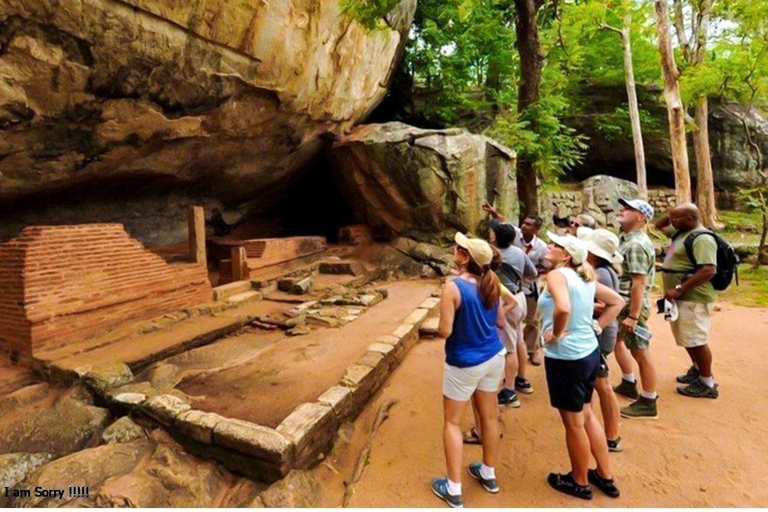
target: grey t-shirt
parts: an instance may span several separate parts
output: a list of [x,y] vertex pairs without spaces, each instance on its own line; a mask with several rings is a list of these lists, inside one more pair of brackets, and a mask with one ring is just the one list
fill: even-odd
[[[602,333],[598,338],[600,349],[603,354],[610,354],[614,349],[616,344],[618,328],[618,322],[614,321],[603,329]],[[596,270],[597,278],[598,282],[618,292],[619,286],[619,279],[616,273],[612,268],[600,266]]]
[[[522,279],[521,286],[525,289],[530,286],[530,282],[534,281],[538,275],[538,271],[529,257],[517,246],[511,245],[510,247],[500,250],[502,262],[512,267],[514,273]],[[502,283],[509,288],[509,286],[501,272],[500,276]],[[515,291],[510,288],[511,291]]]

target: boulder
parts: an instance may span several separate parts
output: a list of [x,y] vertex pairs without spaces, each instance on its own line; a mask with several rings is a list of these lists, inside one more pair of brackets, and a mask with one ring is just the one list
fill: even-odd
[[90,405],[78,399],[75,393],[68,393],[59,399],[53,406],[36,415],[27,416],[20,420],[3,426],[0,430],[0,451],[4,453],[22,452],[49,453],[56,457],[65,455],[82,449],[97,439],[110,422],[109,410]]
[[373,32],[344,17],[341,0],[318,2],[264,1],[177,2],[170,0],[87,1],[3,0],[0,4],[3,50],[0,60],[0,203],[16,205],[10,218],[0,226],[0,240],[12,237],[24,224],[124,221],[134,237],[152,245],[185,242],[188,204],[203,204],[209,222],[224,229],[274,206],[285,197],[302,168],[322,151],[329,136],[343,133],[369,114],[386,94],[394,66],[405,44],[416,0],[401,0]]
[[263,503],[267,508],[315,508],[320,506],[322,497],[322,486],[315,476],[310,471],[300,470],[293,470],[285,478],[274,484],[264,491],[260,496]]
[[82,379],[88,387],[103,396],[110,389],[130,384],[135,379],[129,367],[125,363],[117,362],[105,364],[82,370],[77,370],[81,375]]
[[138,425],[127,416],[124,416],[108,427],[103,431],[101,439],[104,444],[117,443],[123,443],[146,439],[147,437],[143,428]]
[[434,241],[451,235],[456,230],[477,232],[486,216],[480,207],[485,200],[494,204],[501,213],[513,218],[518,207],[514,175],[516,156],[513,151],[484,136],[470,133],[462,129],[432,130],[421,129],[397,122],[361,126],[341,138],[329,152],[336,169],[340,188],[351,205],[374,230],[409,236],[424,241]]
[[589,178],[580,184],[582,204],[581,213],[587,213],[593,216],[600,225],[618,228],[619,198],[636,198],[638,194],[637,184],[606,175],[599,175]]
[[[51,455],[46,453],[9,453],[11,454],[0,455],[0,490],[4,494],[5,488],[15,486],[22,481],[36,469],[51,460]],[[0,506],[2,506],[2,496],[0,496]]]

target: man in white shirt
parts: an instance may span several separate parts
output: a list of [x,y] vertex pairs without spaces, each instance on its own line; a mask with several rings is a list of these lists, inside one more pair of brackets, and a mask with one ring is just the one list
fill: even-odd
[[[514,245],[522,249],[541,274],[547,270],[549,265],[544,259],[548,245],[537,236],[544,220],[536,215],[528,215],[519,228],[515,226],[517,233]],[[540,337],[540,318],[537,305],[539,290],[537,281],[533,280],[527,283],[523,290],[525,295],[528,310],[525,322],[524,336],[531,363],[536,366],[541,365],[542,361]],[[504,222],[508,221],[492,206],[486,202],[481,207],[495,219]]]

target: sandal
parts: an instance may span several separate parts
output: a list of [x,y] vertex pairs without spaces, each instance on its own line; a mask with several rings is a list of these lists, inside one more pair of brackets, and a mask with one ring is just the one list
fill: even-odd
[[470,445],[482,445],[482,439],[474,426],[464,433],[463,438],[463,443]]
[[[463,443],[469,445],[482,445],[482,440],[480,436],[475,427],[473,427],[463,433]],[[502,431],[500,434],[500,439],[504,438],[504,434]]]
[[593,497],[592,489],[589,485],[583,486],[579,485],[574,481],[571,473],[565,474],[550,473],[547,480],[549,484],[553,489],[571,496],[586,500],[591,500]]

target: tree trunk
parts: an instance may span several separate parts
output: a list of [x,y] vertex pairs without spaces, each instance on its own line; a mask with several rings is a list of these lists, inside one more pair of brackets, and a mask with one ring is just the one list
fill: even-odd
[[674,58],[672,46],[670,41],[669,18],[667,0],[654,0],[654,7],[660,59],[664,78],[664,95],[668,113],[669,128],[675,178],[676,192],[676,199],[678,204],[691,201],[691,186],[685,129],[685,109],[680,95],[679,82],[679,72]]
[[[697,175],[697,201],[702,217],[702,223],[711,229],[723,227],[718,219],[712,166],[708,132],[708,98],[704,95],[698,98],[695,110],[695,121],[698,129],[693,133]],[[705,62],[707,47],[707,35],[712,4],[711,0],[703,0],[698,6],[700,11],[696,14],[695,35],[695,52],[693,58],[693,65],[701,65]]]
[[644,146],[642,136],[639,109],[633,69],[633,63],[630,34],[631,20],[631,12],[628,10],[624,18],[621,34],[622,46],[624,61],[625,78],[628,97],[629,111],[636,164],[638,192],[642,199],[647,200],[648,196]]
[[[539,101],[543,59],[538,31],[537,14],[542,4],[542,0],[515,0],[517,47],[520,58],[520,78],[518,92],[517,112],[522,115],[527,108]],[[516,181],[521,205],[520,212],[521,223],[527,215],[537,214],[539,209],[537,178],[532,159],[518,156]],[[531,123],[529,129],[536,131],[535,119],[530,119]]]
[[694,135],[694,145],[696,158],[697,180],[697,201],[703,224],[712,230],[720,227],[717,217],[717,213],[714,184],[708,133],[708,101],[705,95],[698,99],[695,112],[695,118],[697,129]]

